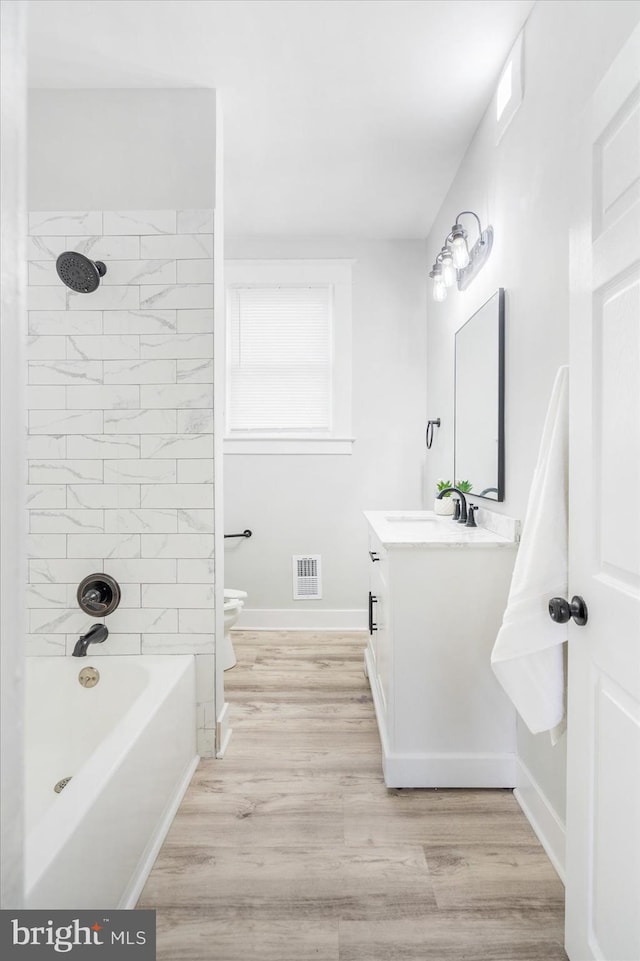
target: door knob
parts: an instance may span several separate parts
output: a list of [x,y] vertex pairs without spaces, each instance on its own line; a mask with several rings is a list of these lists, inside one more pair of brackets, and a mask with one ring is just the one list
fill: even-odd
[[559,597],[552,598],[549,602],[549,614],[552,620],[557,623],[567,623],[571,617],[577,625],[583,626],[587,623],[588,617],[588,612],[586,604],[583,598],[579,594],[572,597],[570,604],[566,599]]

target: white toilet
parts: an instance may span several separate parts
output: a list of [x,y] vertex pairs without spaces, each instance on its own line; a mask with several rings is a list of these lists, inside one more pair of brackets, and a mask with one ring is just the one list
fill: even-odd
[[224,589],[224,635],[222,644],[219,651],[219,655],[221,658],[223,670],[227,670],[236,666],[236,659],[230,635],[230,630],[237,621],[244,606],[244,602],[248,596],[246,592],[240,590],[228,589]]

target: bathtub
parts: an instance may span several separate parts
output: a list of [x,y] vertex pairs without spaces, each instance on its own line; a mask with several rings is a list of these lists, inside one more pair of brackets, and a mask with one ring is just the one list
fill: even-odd
[[[26,659],[25,830],[25,908],[133,908],[199,760],[196,753],[195,660],[191,655],[137,656],[94,656],[80,657],[30,657]],[[100,680],[93,688],[83,688],[78,679],[80,670],[91,665],[100,672]],[[53,789],[61,780],[71,777],[59,794]]]

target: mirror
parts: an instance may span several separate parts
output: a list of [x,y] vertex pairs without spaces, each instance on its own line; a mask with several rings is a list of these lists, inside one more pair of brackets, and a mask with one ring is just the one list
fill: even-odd
[[454,470],[455,482],[469,481],[471,496],[503,502],[504,495],[504,289],[500,288],[457,332],[455,338],[455,417]]

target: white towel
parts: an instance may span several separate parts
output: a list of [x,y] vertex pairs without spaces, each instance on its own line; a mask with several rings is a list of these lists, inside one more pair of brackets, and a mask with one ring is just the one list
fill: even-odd
[[559,368],[554,384],[544,426],[536,468],[534,473],[520,545],[515,564],[505,614],[491,657],[493,671],[531,732],[535,733],[550,730],[554,744],[564,729],[565,702],[564,655],[563,643],[568,639],[567,626],[555,623],[549,618],[548,603],[553,596],[567,597],[568,588],[567,562],[568,466],[568,366]]

